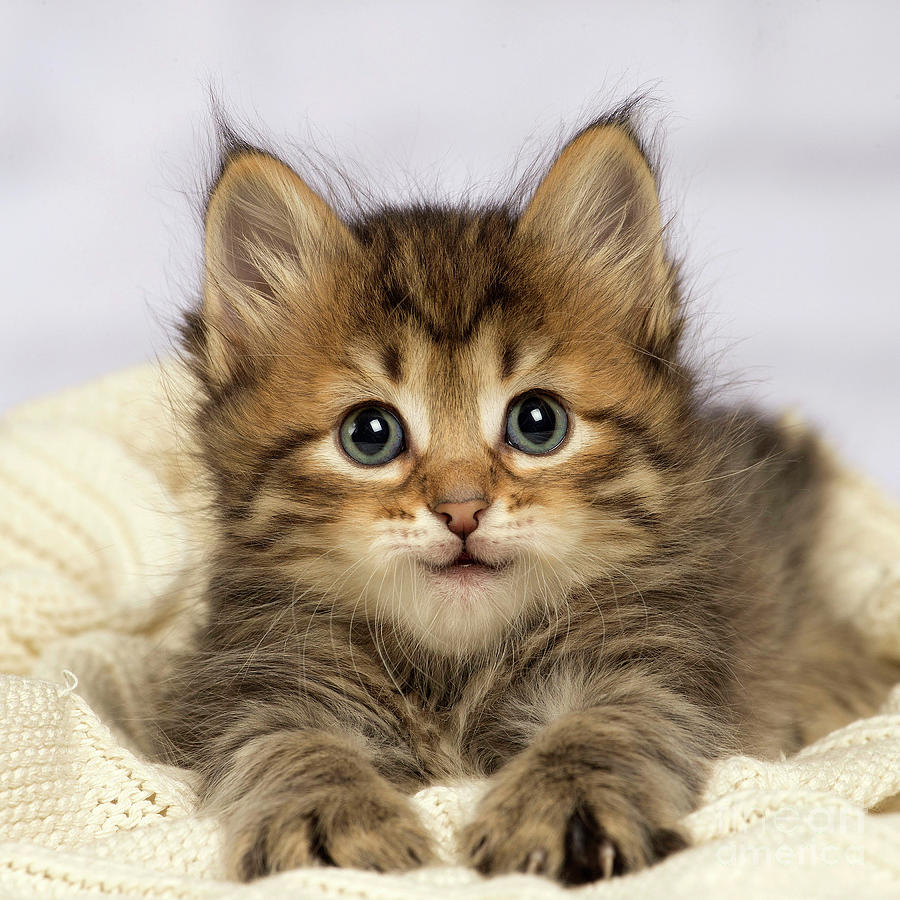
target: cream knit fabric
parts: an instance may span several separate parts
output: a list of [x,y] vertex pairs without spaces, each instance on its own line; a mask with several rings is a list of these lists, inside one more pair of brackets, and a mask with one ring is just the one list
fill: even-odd
[[[196,610],[195,587],[180,574],[198,564],[204,542],[201,496],[188,444],[173,425],[170,409],[189,389],[175,366],[145,366],[19,409],[0,424],[0,673],[0,731],[0,896],[232,897],[485,898],[571,897],[575,893],[526,875],[485,881],[453,862],[453,836],[482,787],[475,783],[422,791],[415,799],[443,849],[447,865],[400,876],[321,868],[290,872],[246,886],[223,881],[216,824],[194,814],[190,773],[146,762],[140,751],[145,713],[141,682],[163,648],[183,637]],[[736,757],[717,766],[702,805],[687,821],[697,845],[643,873],[582,889],[586,895],[612,897],[781,896],[900,897],[900,816],[890,798],[900,792],[900,685],[878,716],[858,721],[779,763]],[[821,550],[842,589],[842,613],[854,619],[881,650],[900,658],[900,510],[859,477],[840,469],[831,496],[831,527]]]

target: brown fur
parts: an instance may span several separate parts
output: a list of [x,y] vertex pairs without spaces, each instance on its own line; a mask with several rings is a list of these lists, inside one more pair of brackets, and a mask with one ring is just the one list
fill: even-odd
[[[241,879],[315,862],[385,870],[415,867],[432,859],[429,840],[405,796],[425,785],[462,776],[490,776],[490,787],[462,838],[463,857],[484,873],[530,870],[573,884],[639,868],[684,845],[677,823],[696,804],[710,761],[727,753],[787,753],[824,731],[872,709],[895,673],[866,656],[858,637],[826,615],[824,579],[810,567],[826,470],[813,435],[778,427],[748,411],[714,411],[703,404],[679,349],[682,319],[677,270],[665,253],[654,178],[626,115],[615,115],[584,130],[565,148],[525,209],[389,208],[346,223],[285,164],[249,146],[230,145],[207,209],[205,301],[187,320],[184,339],[204,396],[194,425],[215,489],[218,534],[207,592],[209,620],[172,673],[159,715],[176,760],[202,772],[204,803],[223,817],[230,870]],[[376,402],[394,409],[407,429],[407,450],[385,466],[364,467],[343,454],[336,434],[349,409]],[[556,397],[568,411],[570,434],[547,456],[527,456],[504,442],[504,416],[513,398],[535,388]],[[471,589],[448,588],[432,568],[453,561],[462,546],[433,508],[473,497],[490,501],[465,546],[496,569]]]

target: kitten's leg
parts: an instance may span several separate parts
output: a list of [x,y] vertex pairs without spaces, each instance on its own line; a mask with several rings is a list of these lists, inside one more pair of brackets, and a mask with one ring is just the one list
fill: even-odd
[[225,825],[226,857],[232,876],[245,880],[288,869],[323,864],[382,871],[411,869],[432,860],[430,838],[407,797],[378,773],[362,747],[352,737],[319,731],[282,730],[249,739],[224,762],[218,775],[207,784],[205,807],[220,816]]
[[543,874],[574,885],[641,868],[687,845],[676,823],[694,807],[713,751],[711,737],[715,729],[708,717],[683,697],[649,684],[642,690],[632,684],[619,698],[590,708],[565,714],[539,732],[530,745],[492,777],[490,787],[463,836],[462,846],[469,863],[486,875],[517,871]]

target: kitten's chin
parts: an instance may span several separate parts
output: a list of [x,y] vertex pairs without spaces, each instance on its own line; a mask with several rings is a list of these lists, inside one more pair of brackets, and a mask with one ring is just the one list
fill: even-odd
[[488,650],[501,641],[504,635],[523,612],[523,592],[517,589],[515,567],[509,564],[495,565],[465,561],[443,566],[421,565],[418,589],[397,611],[401,626],[422,646],[433,652],[444,655],[463,656]]

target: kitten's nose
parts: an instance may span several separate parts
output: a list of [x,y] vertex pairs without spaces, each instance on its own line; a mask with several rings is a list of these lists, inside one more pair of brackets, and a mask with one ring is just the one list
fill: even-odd
[[485,498],[474,498],[461,502],[443,502],[438,504],[433,508],[433,512],[447,517],[447,527],[464,540],[470,534],[478,527],[478,514],[490,505]]

